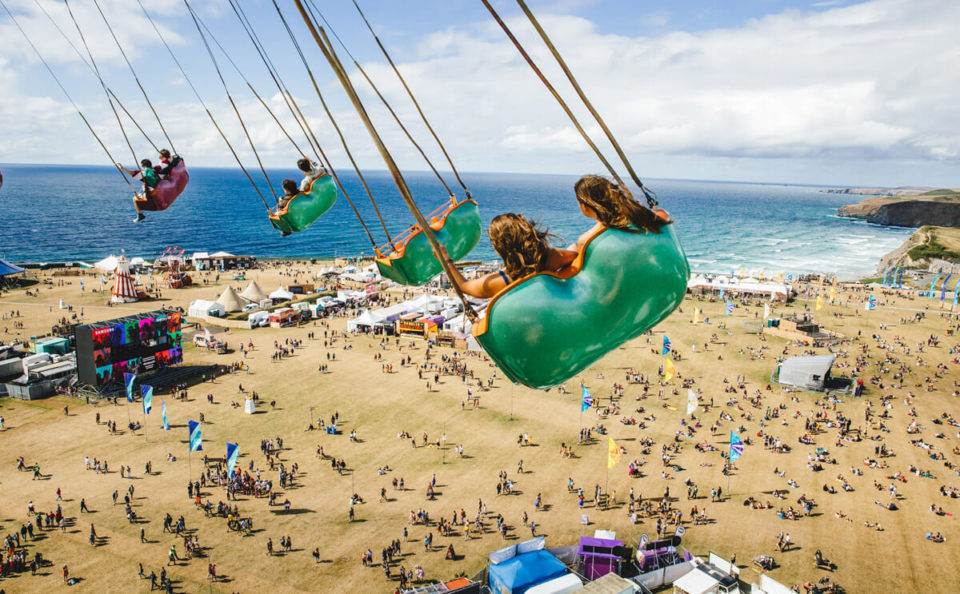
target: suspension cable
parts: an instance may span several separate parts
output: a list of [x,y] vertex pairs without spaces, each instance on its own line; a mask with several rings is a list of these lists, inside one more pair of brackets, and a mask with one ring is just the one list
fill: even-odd
[[140,168],[140,162],[127,135],[102,76],[78,23],[67,0],[63,1],[73,22],[77,30],[83,45],[86,50],[92,65],[96,73],[101,86],[106,96],[111,109],[119,126],[120,130],[133,157],[135,163],[135,167]]
[[159,115],[154,107],[137,74],[126,54],[115,33],[100,5],[98,0],[93,0],[95,6],[100,14],[119,50],[123,58],[131,72],[137,84],[157,122],[172,151],[177,154],[175,147],[162,122]]
[[[95,77],[96,73],[90,64],[73,42],[66,34],[57,22],[43,6],[39,0],[34,0],[34,4],[40,9],[61,35],[81,61]],[[143,129],[138,122],[127,109],[109,86],[108,91],[116,103],[126,115],[155,151],[160,151],[156,145]]]
[[419,104],[419,103],[391,58],[391,57],[368,21],[356,0],[352,0],[354,4],[367,27],[370,31],[379,47],[416,108],[422,120],[435,140],[451,168],[452,171],[468,198],[472,197],[470,192],[461,177],[446,149],[426,117]]
[[[239,3],[233,0],[229,0],[234,13],[247,33],[259,55],[284,102],[307,141],[317,160],[320,161],[318,146],[314,144],[314,139],[312,132],[308,132],[309,125],[304,122],[298,114],[299,109],[295,110],[289,93],[260,39]],[[298,148],[298,151],[306,157],[305,153]]]
[[192,90],[198,101],[204,109],[214,126],[229,149],[235,160],[261,200],[268,212],[272,212],[259,188],[246,168],[228,138],[224,133],[207,105],[206,105],[201,96],[189,77],[178,59],[143,4],[141,0],[137,0],[141,9],[181,73],[185,80]]
[[405,126],[399,117],[375,84],[355,58],[322,13],[316,6],[314,2],[308,2],[327,26],[345,52],[370,86],[377,96],[393,117],[397,124],[420,154],[446,191],[451,198],[455,195],[424,151]]
[[[316,42],[337,76],[382,156],[408,208],[414,216],[435,252],[440,255],[440,244],[422,213],[417,206],[399,169],[373,125],[357,94],[322,27],[317,26],[305,7],[302,0],[295,0],[298,10]],[[464,305],[464,311],[472,319],[476,319],[477,315],[456,283],[451,283]],[[451,273],[452,263],[445,258],[438,258],[444,271],[450,279],[455,278]]]
[[125,181],[132,191],[136,191],[127,174],[123,172],[105,144],[96,132],[77,104],[73,99],[25,31],[21,26],[19,22],[7,6],[4,0],[0,0],[0,4],[28,43],[60,89],[70,102],[82,120],[110,160],[112,165]]
[[613,178],[617,181],[621,188],[625,188],[625,184],[583,128],[569,107],[556,90],[546,78],[496,11],[487,0],[481,0],[497,22],[541,81],[555,98],[574,125],[610,173]]
[[646,197],[649,208],[654,209],[657,205],[656,194],[644,186],[632,166],[620,145],[603,119],[586,96],[573,74],[545,31],[523,0],[516,0],[518,4],[542,38],[544,42],[555,58],[583,103],[594,117],[622,161],[631,177]]
[[[388,242],[394,243],[370,189],[351,152],[343,134],[325,100],[309,64],[297,39],[277,3],[273,0],[275,8],[306,70],[326,114],[338,135],[342,146],[371,202],[387,238]],[[373,245],[375,252],[377,248],[376,242],[352,201],[348,201]]]
[[277,116],[246,77],[233,59],[203,20],[198,16],[198,20],[207,34],[232,66],[237,73],[272,118],[285,136],[291,143],[299,154],[306,156],[306,154],[299,146],[286,129]]
[[[240,113],[234,101],[224,78],[211,48],[203,32],[196,14],[187,0],[182,0],[190,13],[190,14],[203,43],[220,79],[229,101],[236,115],[259,166],[261,172],[265,179],[272,194],[279,205],[279,199],[261,160],[258,152]],[[264,200],[265,206],[269,209]]]

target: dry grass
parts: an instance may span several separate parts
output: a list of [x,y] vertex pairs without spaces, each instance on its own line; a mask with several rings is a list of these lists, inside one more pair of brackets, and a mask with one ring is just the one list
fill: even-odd
[[[230,342],[252,340],[257,347],[247,360],[252,370],[191,388],[187,403],[159,395],[144,435],[110,435],[93,421],[95,412],[124,428],[128,417],[140,418],[139,406],[87,405],[58,398],[32,403],[0,400],[7,428],[2,434],[5,470],[0,498],[0,530],[9,533],[25,521],[27,500],[42,510],[54,510],[56,488],[63,488],[65,514],[78,522],[67,534],[52,531],[35,545],[54,565],[40,577],[20,576],[0,585],[10,591],[37,591],[57,588],[64,563],[89,591],[128,591],[137,587],[136,563],[158,571],[174,538],[160,532],[163,514],[182,515],[229,583],[218,586],[223,591],[393,591],[379,568],[362,568],[358,557],[368,547],[376,553],[408,528],[402,565],[423,565],[428,578],[449,578],[460,571],[471,575],[483,567],[486,553],[504,544],[494,531],[465,543],[462,537],[436,538],[437,550],[424,553],[425,527],[408,525],[409,511],[424,508],[436,519],[463,508],[472,519],[482,498],[491,516],[500,512],[521,540],[530,534],[519,519],[526,510],[553,547],[568,544],[600,527],[613,529],[628,542],[652,531],[653,519],[631,527],[624,508],[601,512],[591,506],[581,511],[565,488],[568,476],[585,489],[589,503],[594,484],[608,484],[622,502],[631,486],[641,496],[659,498],[667,486],[686,519],[692,505],[705,506],[715,524],[688,527],[685,545],[696,553],[736,554],[741,566],[758,554],[774,554],[782,566],[771,575],[788,585],[824,575],[813,567],[813,552],[818,548],[839,566],[831,576],[851,592],[952,590],[960,562],[949,552],[960,535],[955,516],[939,517],[927,510],[932,503],[957,514],[956,501],[937,495],[938,486],[960,484],[955,475],[908,442],[905,396],[912,391],[923,438],[948,456],[958,443],[956,427],[931,425],[929,419],[956,408],[952,393],[956,369],[946,345],[925,350],[920,369],[915,345],[933,333],[945,338],[945,320],[934,315],[917,324],[897,324],[905,310],[831,307],[817,313],[832,331],[869,337],[887,322],[886,339],[902,335],[913,354],[891,353],[914,370],[905,389],[870,390],[865,399],[876,405],[880,394],[893,393],[886,443],[896,454],[885,471],[866,468],[861,460],[873,454],[874,441],[836,448],[833,432],[816,436],[816,446],[798,445],[804,416],[817,409],[818,395],[765,391],[768,376],[785,344],[775,337],[763,343],[740,327],[761,308],[740,308],[727,319],[716,302],[701,304],[712,324],[693,326],[689,300],[648,339],[642,337],[610,354],[582,377],[595,397],[606,406],[613,382],[623,383],[626,368],[655,375],[662,332],[684,356],[675,367],[718,407],[705,414],[696,438],[725,449],[731,428],[754,438],[765,408],[786,405],[784,418],[767,423],[767,431],[794,447],[791,454],[775,454],[756,443],[748,448],[734,477],[722,477],[720,453],[697,453],[689,439],[664,480],[658,454],[678,429],[685,391],[651,385],[649,398],[638,401],[642,386],[627,384],[621,415],[599,420],[593,411],[582,416],[585,427],[603,422],[628,453],[606,474],[606,441],[575,447],[576,458],[560,458],[559,444],[575,442],[580,423],[577,380],[570,381],[568,395],[517,388],[499,378],[481,397],[480,409],[460,408],[467,389],[458,377],[446,376],[430,393],[412,368],[402,367],[395,343],[382,351],[371,338],[351,338],[325,350],[321,340],[308,341],[291,359],[271,362],[271,342],[323,332],[323,327],[228,332]],[[222,456],[226,439],[241,444],[241,466],[265,467],[258,445],[262,438],[284,437],[283,461],[301,465],[296,487],[285,493],[298,513],[284,514],[262,500],[240,499],[241,513],[252,516],[257,533],[245,538],[226,531],[225,520],[204,518],[187,497],[186,419],[205,413],[204,440],[208,455]],[[121,308],[96,307],[104,295],[80,295],[76,282],[29,299],[21,290],[0,299],[0,311],[20,309],[28,336],[48,327],[59,315],[57,299],[82,305],[87,319],[107,319],[128,310],[155,309],[157,302]],[[773,510],[755,511],[740,505],[747,495],[785,507],[803,493],[819,502],[815,515],[795,522],[777,520]],[[892,513],[873,504],[889,498],[871,485],[911,465],[931,470],[937,479],[910,477],[897,487],[904,498],[900,510]],[[121,507],[111,505],[111,492],[135,486],[137,513],[147,519],[148,544],[139,544],[139,525],[128,525]],[[183,592],[206,589],[206,558],[168,568]],[[723,380],[746,375],[748,391],[762,390],[763,407],[752,410],[742,397],[728,408]],[[229,405],[238,397],[238,382],[278,404],[252,417]],[[311,406],[316,418],[339,411],[344,435],[330,436],[306,431]],[[826,447],[839,462],[816,474],[807,469],[807,455],[816,447]],[[445,430],[451,448],[417,447],[395,437],[400,429],[436,441]],[[331,455],[344,458],[353,472],[340,477],[313,453],[319,444]],[[933,375],[937,362],[949,365],[949,375],[931,393],[911,384]],[[165,293],[169,304],[182,304],[215,291],[203,287]],[[295,552],[271,558],[265,554],[268,536],[277,546],[281,535],[291,535]],[[506,470],[522,494],[497,497],[495,488],[499,470]],[[16,456],[41,463],[44,481],[13,470]],[[820,490],[842,473],[857,490],[830,495]],[[265,270],[251,275],[267,291],[290,278]],[[82,468],[85,455],[109,461],[111,473],[103,476]],[[836,406],[861,425],[864,400],[848,400]],[[357,508],[358,523],[347,522],[348,496],[356,491],[368,501]],[[789,532],[797,548],[781,555],[773,547],[779,531]],[[190,351],[186,362],[237,360],[240,353],[221,356]],[[708,498],[687,502],[682,481],[689,476]],[[656,415],[645,430],[619,423],[620,417]],[[627,461],[646,457],[643,479],[627,478]],[[484,381],[495,371],[485,360],[473,358],[468,365]],[[93,549],[86,542],[90,521],[108,542]],[[160,430],[159,401],[166,399],[173,431]],[[862,344],[873,358],[879,353],[872,340],[849,345],[850,363]],[[707,431],[721,410],[734,416],[712,436]],[[724,503],[709,503],[709,490],[718,485],[731,495]],[[435,473],[441,495],[427,502],[424,488]],[[948,544],[936,545],[922,538],[930,530],[944,533]],[[327,352],[337,354],[328,375],[317,374]],[[650,436],[657,441],[649,455],[639,452],[638,440]],[[464,558],[454,562],[442,559],[448,541]],[[207,487],[203,493],[215,503],[225,498],[222,489]],[[537,447],[518,447],[517,434],[531,434]],[[550,510],[534,513],[533,500],[539,491]],[[133,467],[133,479],[121,479],[115,470],[121,464]],[[394,477],[404,477],[408,490],[398,493],[389,484]],[[781,504],[767,493],[787,488],[789,500]],[[928,302],[887,299],[897,306],[922,307]],[[424,344],[402,352],[422,362]],[[96,513],[78,514],[81,496]],[[190,464],[195,480],[202,462],[195,454]],[[466,458],[455,457],[452,444],[464,444]],[[378,504],[379,488],[386,487],[390,501]],[[882,522],[882,533],[864,526],[864,521]],[[152,460],[156,474],[144,477],[143,466]],[[318,546],[323,562],[316,566],[310,553]],[[345,433],[356,428],[361,441],[352,443]],[[762,349],[763,359],[752,358],[746,348]],[[702,345],[716,332],[723,344]],[[381,373],[381,363],[394,364],[393,374]],[[592,525],[580,525],[580,513],[587,513]],[[392,470],[383,477],[375,469],[385,464]],[[431,362],[452,350],[436,349]],[[788,477],[799,482],[798,489],[786,487]],[[805,307],[804,300],[777,313]],[[527,473],[516,475],[520,458]],[[840,510],[853,522],[833,517]]]

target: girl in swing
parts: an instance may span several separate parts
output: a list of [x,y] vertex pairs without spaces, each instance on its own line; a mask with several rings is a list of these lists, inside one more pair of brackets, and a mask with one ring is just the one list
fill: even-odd
[[[571,245],[567,249],[580,251],[588,239],[606,228],[635,232],[660,233],[660,228],[672,222],[661,209],[655,212],[635,200],[626,189],[599,175],[586,175],[576,182],[574,187],[577,200],[582,213],[587,217],[595,220],[596,224],[589,230],[580,236],[576,244]],[[636,229],[629,228],[632,224]]]
[[470,280],[466,280],[455,266],[445,246],[440,245],[440,256],[448,262],[453,273],[451,281],[456,283],[464,294],[483,299],[491,298],[514,281],[538,272],[559,270],[569,265],[578,253],[574,251],[555,248],[548,243],[549,234],[523,215],[509,213],[499,215],[492,220],[488,229],[488,235],[495,250],[503,261],[503,269],[480,278]]

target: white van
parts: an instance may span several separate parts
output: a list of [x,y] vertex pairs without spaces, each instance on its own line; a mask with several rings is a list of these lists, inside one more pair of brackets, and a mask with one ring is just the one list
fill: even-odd
[[269,312],[263,311],[251,313],[248,319],[251,328],[263,327],[269,325],[269,319],[270,315]]

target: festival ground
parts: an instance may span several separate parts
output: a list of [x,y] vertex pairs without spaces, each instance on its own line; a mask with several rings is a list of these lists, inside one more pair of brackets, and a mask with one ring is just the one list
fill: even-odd
[[[960,565],[955,555],[957,500],[939,495],[941,486],[960,486],[956,473],[929,455],[938,452],[954,462],[958,428],[931,419],[956,415],[957,337],[947,335],[948,319],[939,315],[939,301],[880,296],[880,308],[863,312],[863,293],[842,289],[838,300],[850,306],[828,305],[815,315],[827,328],[854,339],[836,349],[841,372],[851,373],[860,353],[866,357],[864,398],[841,397],[835,407],[876,440],[841,443],[834,428],[812,435],[814,445],[798,444],[807,415],[818,410],[835,419],[834,405],[818,394],[765,389],[778,356],[802,354],[806,349],[752,332],[763,305],[741,306],[725,317],[722,303],[699,303],[710,322],[694,325],[690,298],[649,336],[637,339],[606,357],[581,377],[599,405],[607,408],[614,383],[625,384],[624,395],[615,402],[620,414],[580,413],[578,380],[568,381],[566,394],[514,387],[498,373],[491,389],[479,392],[479,407],[462,406],[470,384],[446,374],[435,385],[432,371],[419,380],[416,368],[399,364],[403,356],[423,364],[426,343],[405,338],[381,348],[377,338],[351,335],[324,348],[324,333],[345,329],[345,317],[300,328],[231,330],[224,335],[233,351],[222,356],[185,347],[185,364],[243,362],[250,369],[191,387],[186,402],[158,393],[144,431],[128,432],[127,419],[142,420],[140,404],[90,404],[62,397],[32,402],[0,400],[0,415],[4,416],[0,533],[12,533],[27,521],[28,501],[42,512],[54,511],[59,487],[68,529],[43,531],[27,544],[52,562],[35,577],[25,574],[0,580],[6,591],[38,591],[59,588],[64,564],[88,591],[148,591],[149,582],[137,580],[138,561],[148,574],[166,566],[178,591],[327,591],[391,592],[396,587],[379,566],[381,549],[401,537],[403,555],[393,568],[423,566],[427,580],[474,574],[484,567],[487,552],[504,545],[493,518],[502,513],[513,539],[531,535],[521,516],[526,512],[551,547],[569,544],[599,528],[612,529],[627,542],[655,532],[655,517],[631,526],[626,507],[628,490],[657,504],[669,486],[672,507],[683,512],[686,547],[696,554],[735,555],[747,579],[754,576],[753,557],[772,554],[780,566],[771,575],[788,586],[828,576],[850,592],[952,591]],[[187,495],[187,478],[199,479],[203,454],[187,455],[187,420],[204,413],[204,454],[222,458],[227,440],[240,443],[239,467],[260,469],[278,490],[277,472],[270,471],[258,446],[263,439],[283,438],[282,462],[300,465],[293,485],[278,497],[291,502],[290,509],[247,496],[237,498],[241,516],[253,518],[253,533],[247,537],[228,530],[226,519],[206,517]],[[40,285],[38,297],[17,290],[0,298],[0,312],[20,311],[21,316],[0,321],[2,340],[43,333],[65,313],[56,306],[62,298],[89,322],[214,296],[213,284],[164,293],[161,300],[107,308],[104,293],[81,292],[77,280],[66,276],[67,286]],[[462,509],[472,522],[480,499],[486,507],[486,533],[465,541],[461,526],[449,537],[434,535],[432,551],[424,551],[423,537],[437,529],[409,523],[411,510],[426,510],[435,521]],[[686,398],[685,378],[701,391],[696,436],[680,440],[681,453],[662,466],[661,446],[674,443]],[[187,531],[196,534],[205,556],[167,566],[170,545],[183,557],[183,539],[161,532],[164,514],[185,518]],[[607,436],[577,445],[578,430],[602,423],[625,452],[619,464],[607,472]],[[664,332],[683,357],[674,363],[680,376],[662,388],[655,382]],[[721,473],[731,429],[752,441],[729,478]],[[265,290],[293,281],[293,264],[250,273]],[[765,448],[757,434],[767,408],[785,407],[763,430],[792,449],[784,454]],[[116,489],[122,495],[135,486],[133,508],[145,522],[132,525],[110,496]],[[811,515],[794,521],[778,519],[777,509],[802,509],[796,500],[804,495],[817,501]],[[469,370],[485,383],[496,371],[482,356],[465,358]],[[339,413],[339,436],[305,429],[313,421]],[[257,415],[244,414],[238,384],[262,395]],[[595,484],[617,494],[614,509],[600,511],[592,502]],[[838,461],[817,472],[807,468],[816,447]],[[273,360],[274,342],[303,341],[291,357]],[[340,475],[316,454],[319,445],[330,456],[344,459],[349,470]],[[743,393],[727,393],[738,375],[746,376],[746,394],[763,400],[755,409]],[[504,470],[517,489],[513,495],[497,495],[498,473]],[[18,456],[40,465],[41,479],[15,469]],[[292,537],[293,551],[267,556],[268,537],[278,553],[281,535]],[[773,310],[776,316],[814,306],[804,298]],[[642,384],[625,381],[630,369],[653,380],[644,400]],[[84,469],[85,456],[109,463],[109,474]],[[226,501],[223,488],[206,485],[203,500]],[[814,567],[816,549],[837,566],[833,572]],[[567,487],[568,476],[585,491],[584,509]],[[775,546],[779,532],[790,533],[791,550],[779,553]],[[640,479],[627,477],[631,460],[646,460]],[[165,400],[172,430],[160,429],[160,399]],[[352,523],[347,519],[351,493],[363,497]],[[710,522],[693,526],[689,512],[696,505]],[[222,582],[208,585],[207,564],[214,562]],[[889,485],[896,485],[897,512],[874,503],[890,503]],[[686,478],[699,486],[699,500],[687,500]],[[750,496],[773,507],[759,511],[743,504]],[[423,434],[435,444],[445,432],[447,447],[421,446]],[[362,567],[360,556],[372,549],[376,567]],[[436,474],[436,500],[426,500],[426,488]],[[903,364],[910,368],[899,388],[893,376]],[[434,347],[430,364],[455,351]],[[927,532],[942,532],[945,545],[925,539]],[[87,544],[91,522],[100,538],[96,546]],[[241,342],[256,345],[246,358],[236,349]],[[883,459],[873,452],[883,442],[893,455]],[[454,545],[459,560],[443,559],[448,544]],[[723,488],[723,502],[711,502],[711,489]],[[574,457],[561,457],[561,442],[573,447]],[[876,413],[871,422],[863,420],[867,401]],[[108,434],[106,420],[117,421],[118,435]],[[717,451],[697,452],[699,441],[715,446]],[[535,446],[517,445],[521,434],[528,434]],[[120,465],[132,468],[132,478],[120,478]],[[391,482],[402,477],[407,489],[395,491]],[[930,306],[927,317],[915,323],[912,316]],[[837,477],[842,474],[853,490],[844,492]],[[722,413],[733,417],[709,432]],[[533,508],[538,492],[543,496],[543,511]],[[910,467],[931,472],[932,478],[919,477]],[[922,429],[909,435],[908,424],[915,420]],[[647,454],[641,451],[645,438],[654,440]],[[418,444],[396,436],[408,431]],[[81,497],[92,511],[80,514]],[[878,398],[892,394],[885,410]],[[910,444],[921,438],[931,450]],[[647,426],[622,424],[628,417]],[[884,389],[868,381],[879,375]],[[868,458],[888,468],[870,468]],[[906,481],[887,479],[899,471]],[[155,473],[143,473],[149,460]],[[143,527],[148,543],[138,541]]]

